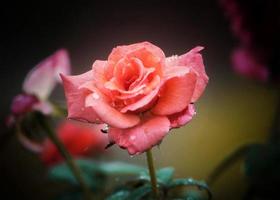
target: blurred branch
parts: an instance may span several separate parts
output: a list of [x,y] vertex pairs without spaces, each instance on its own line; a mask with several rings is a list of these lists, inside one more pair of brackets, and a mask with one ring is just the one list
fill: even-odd
[[280,141],[280,89],[278,89],[279,93],[278,91],[278,99],[276,107],[275,115],[273,121],[271,129],[271,134],[269,138],[269,143],[279,143]]
[[217,178],[233,164],[246,154],[249,150],[254,144],[246,144],[241,146],[227,156],[225,158],[222,162],[217,165],[207,178],[206,180],[207,184],[211,185],[212,184],[217,180]]
[[66,163],[79,183],[84,193],[84,199],[87,200],[91,200],[92,198],[91,190],[85,181],[84,177],[81,170],[74,160],[73,159],[71,155],[57,136],[55,132],[51,129],[45,118],[39,113],[37,118],[38,122],[46,132],[49,138],[57,148],[61,155],[65,160]]

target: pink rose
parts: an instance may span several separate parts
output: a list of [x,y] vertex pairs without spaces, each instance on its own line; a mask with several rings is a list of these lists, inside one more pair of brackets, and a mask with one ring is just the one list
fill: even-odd
[[160,143],[161,141],[171,128],[179,127],[185,125],[192,117],[195,112],[193,104],[202,94],[207,84],[208,80],[204,67],[202,57],[199,51],[204,48],[198,46],[182,56],[172,56],[166,58],[162,50],[158,47],[148,42],[143,42],[129,45],[115,47],[106,61],[98,60],[93,63],[92,70],[80,75],[74,76],[62,76],[68,108],[68,117],[95,123],[105,123],[109,125],[109,136],[112,141],[121,147],[127,149],[130,154],[134,154],[141,153]]

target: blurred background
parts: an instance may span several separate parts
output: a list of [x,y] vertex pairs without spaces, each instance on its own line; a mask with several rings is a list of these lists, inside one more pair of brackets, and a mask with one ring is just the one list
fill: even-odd
[[[182,54],[198,45],[206,47],[202,52],[206,68],[210,81],[203,96],[197,104],[197,114],[191,122],[183,128],[172,131],[159,147],[154,148],[156,167],[173,166],[176,170],[176,177],[191,177],[205,180],[218,164],[228,155],[243,145],[254,143],[264,144],[268,141],[275,117],[279,98],[278,76],[279,58],[279,39],[275,36],[279,35],[279,1],[208,1],[204,0],[172,1],[104,1],[83,1],[83,2],[60,1],[12,2],[1,6],[1,10],[0,81],[1,100],[0,169],[1,194],[6,194],[15,199],[50,199],[57,189],[55,185],[48,183],[45,177],[46,169],[36,155],[23,148],[14,134],[8,131],[4,122],[9,112],[12,98],[21,91],[22,82],[28,71],[44,58],[60,48],[66,48],[70,54],[74,74],[78,74],[89,69],[95,59],[106,59],[112,48],[118,45],[127,44],[143,41],[149,41],[162,48],[167,56],[175,54]],[[252,184],[244,174],[244,164],[241,158],[220,175],[211,185],[215,199],[242,199]],[[145,165],[145,156],[130,157],[127,152],[112,146],[110,158]],[[64,99],[62,88],[57,91],[58,98]],[[257,60],[252,61],[255,56]]]

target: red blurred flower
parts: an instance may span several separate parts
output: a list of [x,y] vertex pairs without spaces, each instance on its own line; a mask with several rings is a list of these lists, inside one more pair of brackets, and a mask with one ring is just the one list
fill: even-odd
[[[101,130],[105,125],[95,125],[77,122],[71,121],[66,121],[57,126],[57,131],[58,137],[64,145],[70,154],[75,157],[91,156],[95,156],[103,152],[105,148],[108,143],[107,135],[102,133]],[[55,145],[47,138],[43,143],[42,148],[40,153],[40,157],[46,165],[51,165],[59,162],[63,160],[63,159]],[[27,148],[32,149],[31,146]]]

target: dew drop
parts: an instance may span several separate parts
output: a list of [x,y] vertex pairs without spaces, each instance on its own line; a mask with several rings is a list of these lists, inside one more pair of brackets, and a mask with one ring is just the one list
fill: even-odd
[[93,98],[95,99],[99,99],[99,95],[97,93],[93,93]]
[[107,123],[101,130],[102,133],[108,133],[109,129],[109,125]]
[[189,183],[192,183],[193,181],[192,177],[191,179],[190,177],[188,180]]
[[136,138],[136,136],[132,135],[130,136],[130,140],[135,140]]

